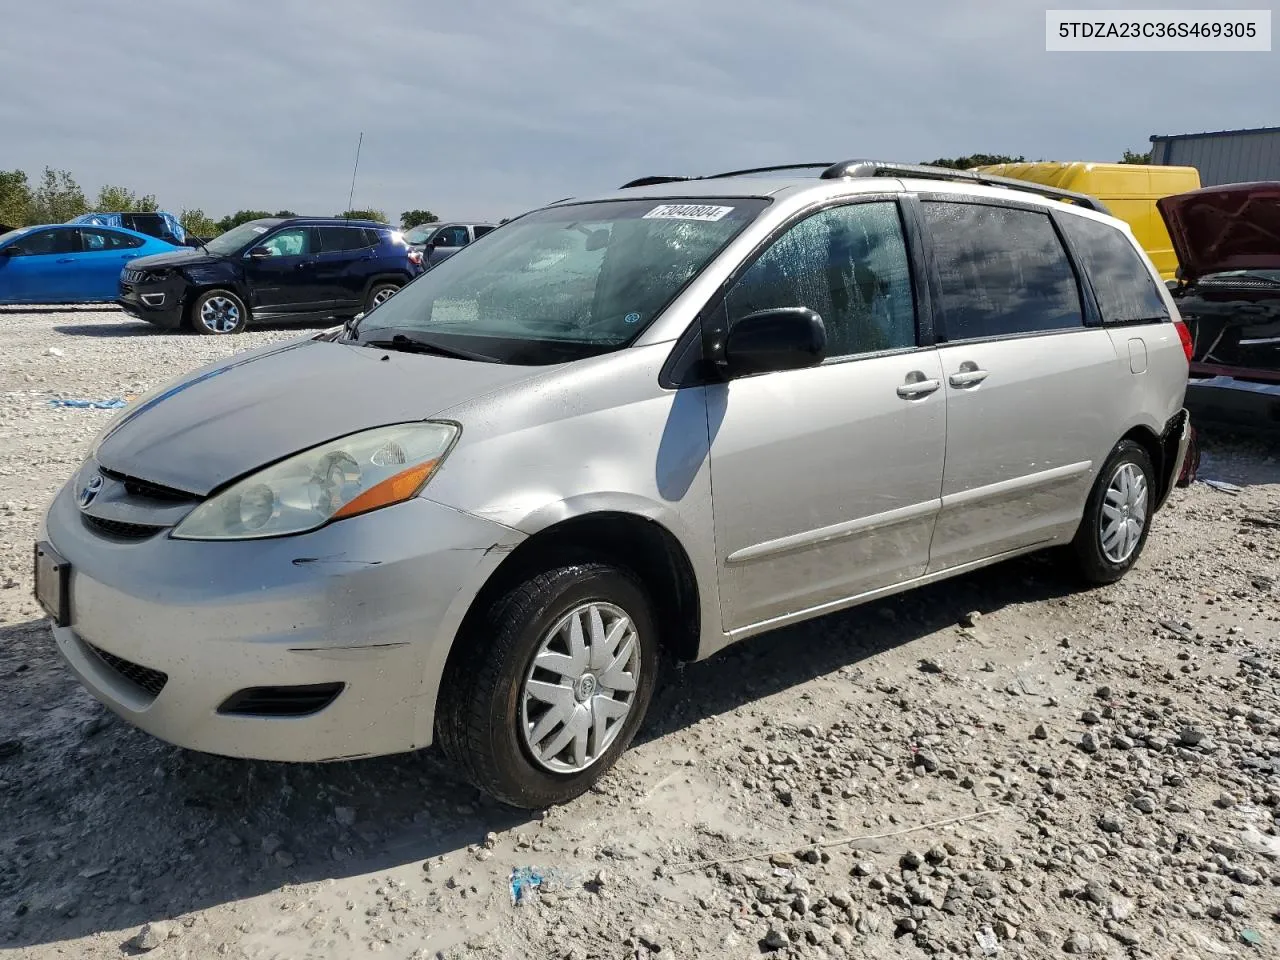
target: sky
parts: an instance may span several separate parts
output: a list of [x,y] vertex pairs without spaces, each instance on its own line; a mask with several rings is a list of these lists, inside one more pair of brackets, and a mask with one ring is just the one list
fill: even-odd
[[[1026,0],[875,0],[487,0],[483,3],[392,0],[8,0],[0,31],[0,169],[22,168],[34,178],[46,165],[70,170],[91,197],[105,182],[156,195],[164,209],[200,208],[215,218],[241,208],[332,214],[346,209],[358,136],[364,134],[353,205],[389,213],[424,207],[445,218],[501,218],[568,196],[587,196],[649,173],[701,173],[773,163],[830,161],[858,157],[915,162],[982,151],[1061,160],[1117,160],[1126,149],[1146,150],[1150,135],[1280,124],[1280,53],[1046,53],[1044,7]],[[1267,7],[1265,3],[1197,1],[1196,8]],[[1164,9],[1173,4],[1131,1],[1111,7]]]

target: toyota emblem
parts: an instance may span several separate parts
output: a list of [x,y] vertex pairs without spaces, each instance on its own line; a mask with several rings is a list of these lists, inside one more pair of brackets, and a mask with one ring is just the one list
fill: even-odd
[[88,507],[94,500],[101,490],[104,484],[104,477],[98,472],[81,490],[78,497],[78,504],[83,509]]

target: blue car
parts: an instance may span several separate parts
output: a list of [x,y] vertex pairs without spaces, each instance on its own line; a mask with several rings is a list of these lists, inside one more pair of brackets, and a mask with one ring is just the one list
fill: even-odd
[[127,263],[138,258],[183,249],[163,240],[122,228],[60,224],[18,228],[0,236],[0,303],[81,303],[114,301],[118,294],[121,271]]

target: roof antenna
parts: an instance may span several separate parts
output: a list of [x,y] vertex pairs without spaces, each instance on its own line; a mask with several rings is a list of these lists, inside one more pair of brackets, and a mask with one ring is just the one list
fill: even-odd
[[352,210],[353,199],[359,160],[363,138],[363,132],[361,131],[359,137],[353,170],[352,180],[347,209],[347,219],[351,219],[349,215]]

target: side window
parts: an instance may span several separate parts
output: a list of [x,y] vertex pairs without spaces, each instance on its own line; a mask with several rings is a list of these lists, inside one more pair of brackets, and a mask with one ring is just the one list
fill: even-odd
[[940,297],[946,341],[954,341],[1083,327],[1083,315],[1077,278],[1049,215],[1038,211],[962,202],[924,201],[921,207],[932,241],[940,284]]
[[459,247],[465,245],[468,241],[468,234],[465,226],[449,226],[441,229],[433,239],[435,246],[452,247]]
[[486,225],[478,225],[473,228],[476,240],[492,231],[494,227]]
[[369,242],[369,236],[371,232],[363,228],[355,227],[334,226],[316,228],[319,242],[319,252],[325,253],[346,252],[361,250],[373,245]]
[[123,224],[126,228],[157,237],[161,237],[170,232],[162,216],[155,214],[131,214],[123,217]]
[[274,234],[261,245],[267,248],[275,256],[302,256],[311,254],[311,228],[305,227],[296,227],[282,230]]
[[76,231],[71,229],[52,229],[29,233],[10,245],[11,256],[36,256],[77,253]]
[[88,228],[80,228],[83,251],[88,252],[96,252],[129,249],[140,247],[144,241],[140,238],[108,230]]
[[777,239],[746,271],[725,298],[729,325],[751,313],[772,308],[803,306],[817,311],[826,325],[829,358],[916,346],[915,308],[908,257],[897,204],[892,201],[872,201],[829,209],[806,218]]
[[1090,279],[1104,323],[1126,323],[1169,319],[1169,312],[1148,267],[1126,236],[1119,230],[1108,224],[1077,215],[1061,217],[1064,230]]

